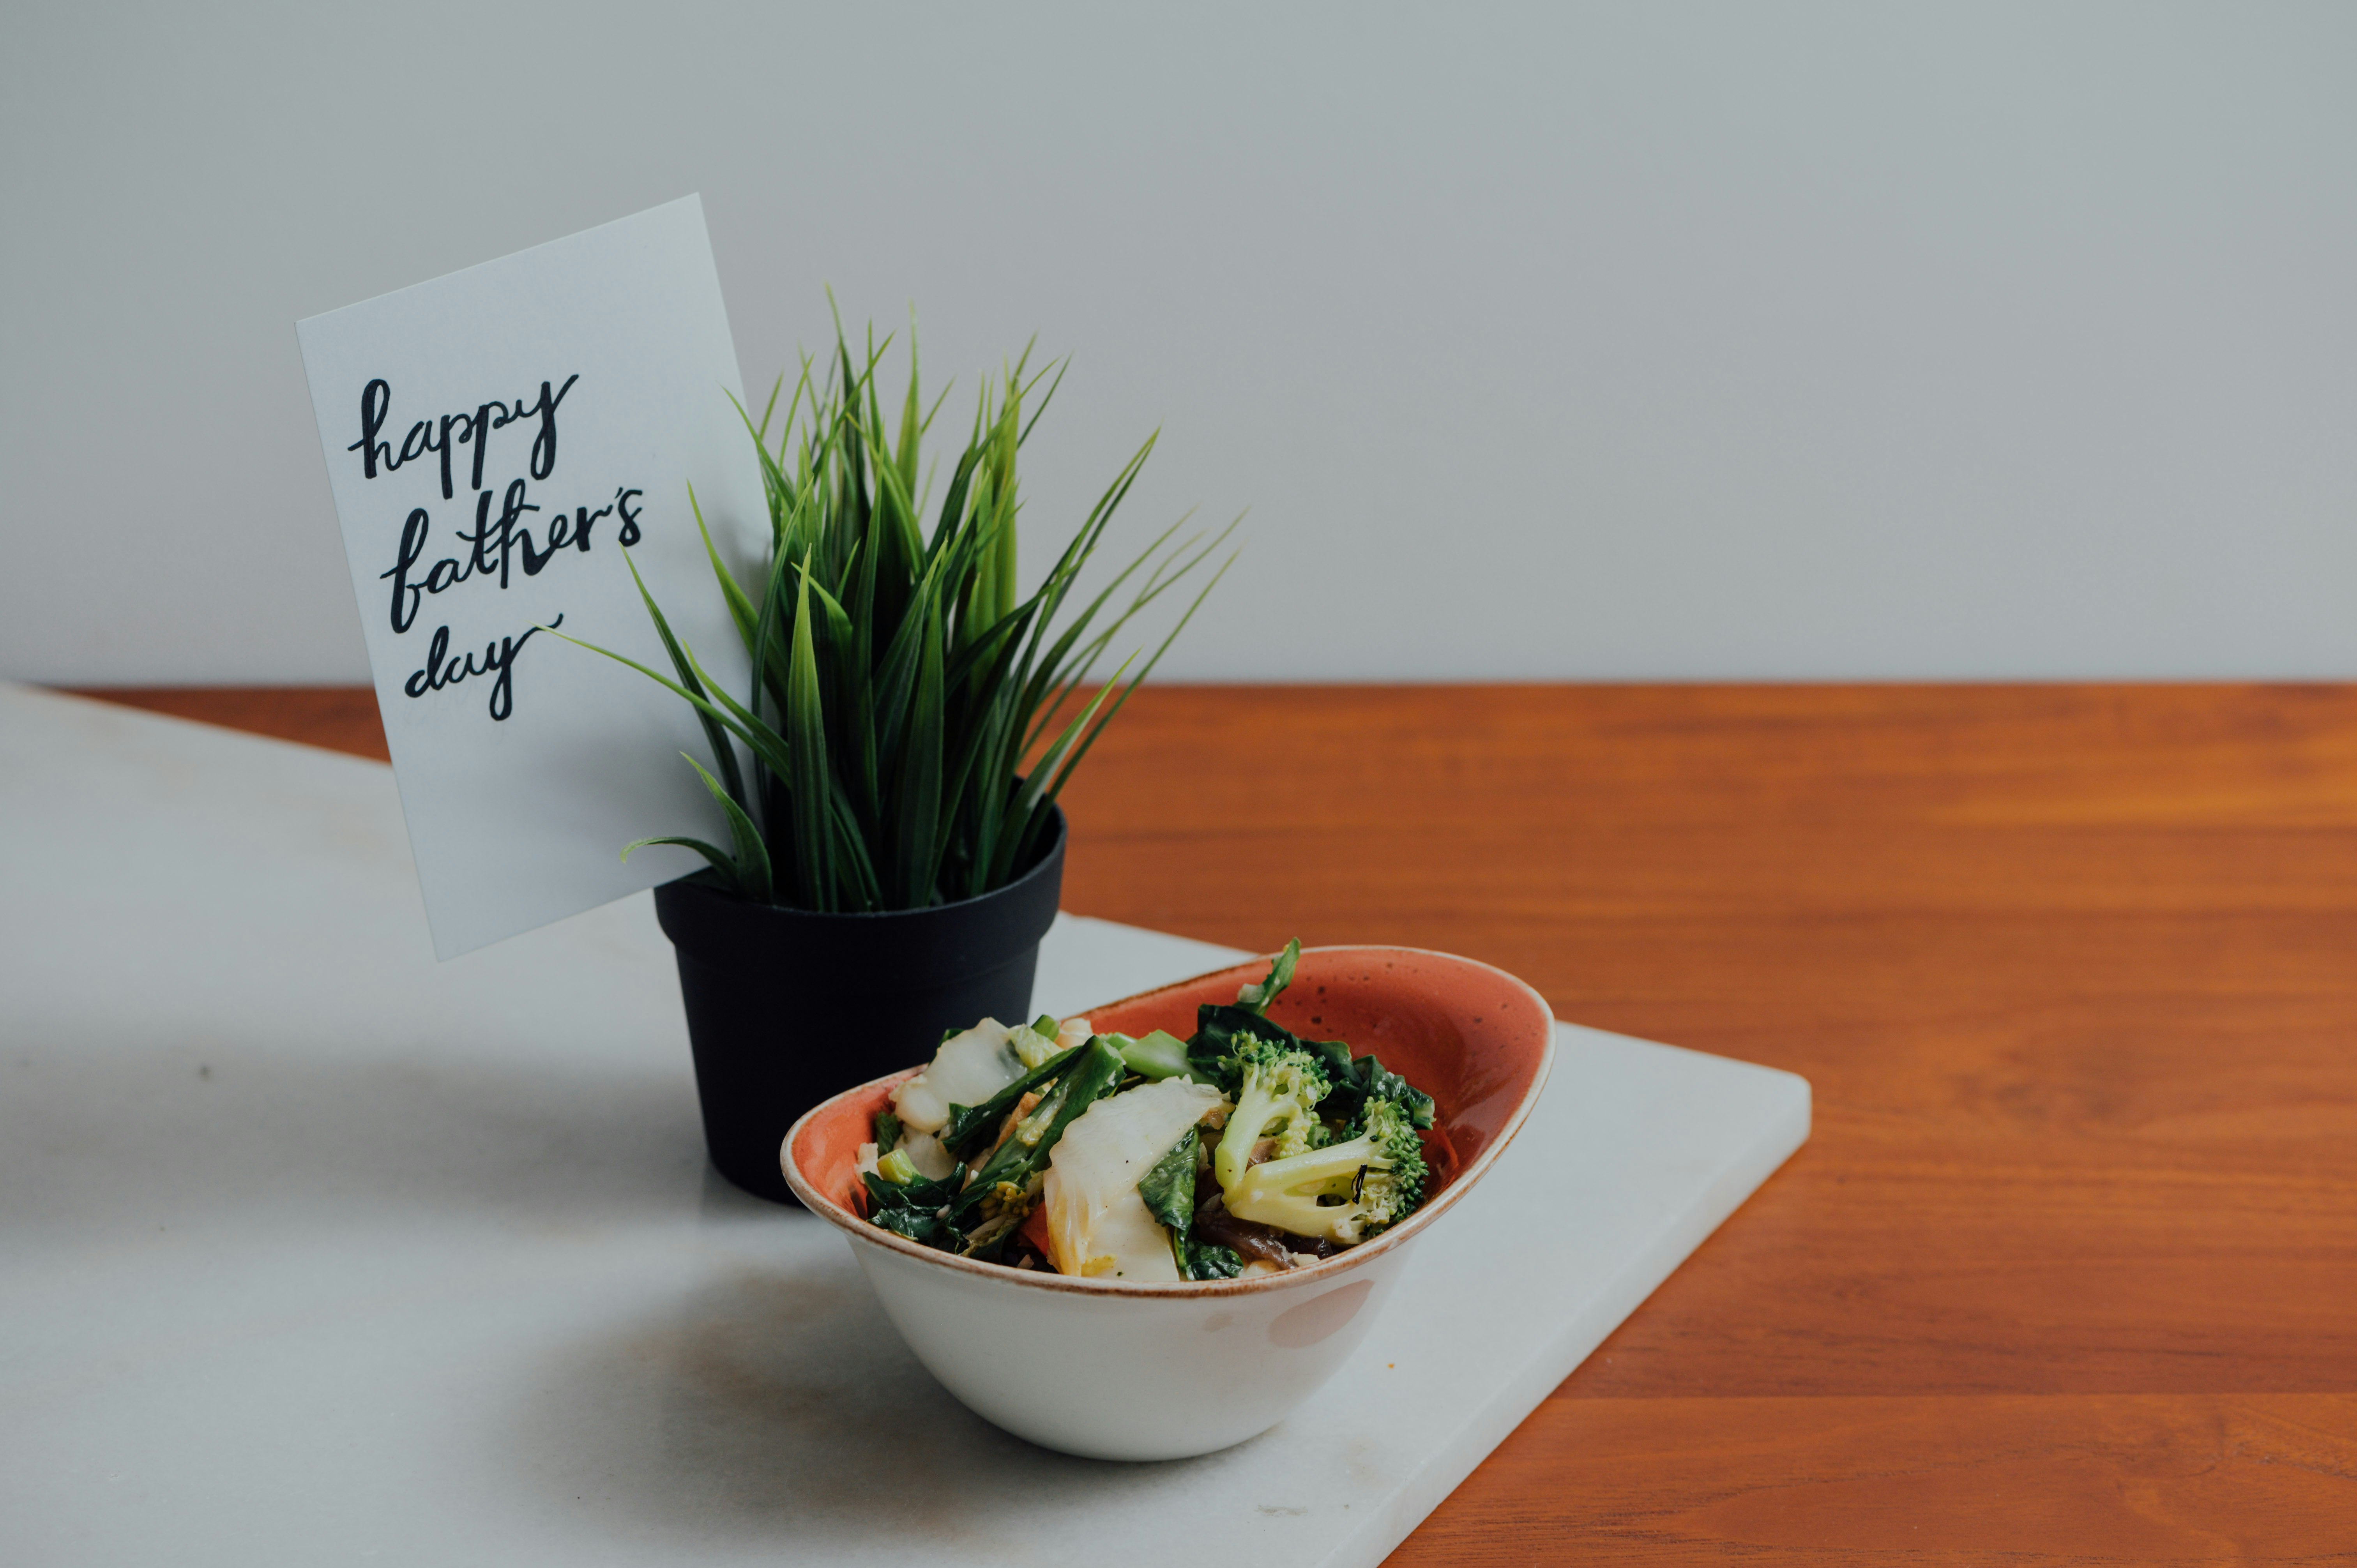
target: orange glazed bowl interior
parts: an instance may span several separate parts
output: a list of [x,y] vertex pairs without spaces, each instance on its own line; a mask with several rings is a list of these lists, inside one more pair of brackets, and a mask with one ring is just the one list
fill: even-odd
[[[1448,954],[1407,948],[1346,946],[1304,950],[1291,985],[1267,1012],[1270,1018],[1306,1040],[1345,1040],[1354,1057],[1370,1054],[1435,1100],[1435,1126],[1423,1136],[1429,1173],[1425,1203],[1408,1225],[1446,1206],[1451,1189],[1519,1126],[1543,1085],[1552,1055],[1554,1020],[1545,1001],[1527,984],[1493,966]],[[908,1069],[847,1092],[811,1112],[789,1136],[785,1161],[814,1192],[853,1216],[861,1208],[855,1162],[891,1090],[925,1064],[913,1062]],[[1199,1004],[1234,1003],[1238,988],[1265,976],[1271,960],[1264,957],[1084,1012],[1095,1032],[1142,1036],[1159,1027],[1183,1039],[1195,1034]]]

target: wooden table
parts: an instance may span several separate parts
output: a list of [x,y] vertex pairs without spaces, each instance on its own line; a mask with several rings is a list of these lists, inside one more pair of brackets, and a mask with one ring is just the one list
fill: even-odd
[[[1402,1547],[1394,1563],[2357,1561],[2357,688],[2239,686],[1723,687],[1155,688],[1114,725],[1069,799],[1074,840],[1065,902],[1075,910],[1262,950],[1286,940],[1399,941],[1477,953],[1529,977],[1566,1018],[1790,1069],[1815,1084],[1816,1137]],[[383,739],[364,691],[94,693],[381,757]]]

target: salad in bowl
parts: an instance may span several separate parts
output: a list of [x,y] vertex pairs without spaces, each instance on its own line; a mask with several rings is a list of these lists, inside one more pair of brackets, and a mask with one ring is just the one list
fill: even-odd
[[1266,1014],[1291,983],[1301,955],[1297,940],[1229,1004],[1203,1004],[1192,1036],[1094,1034],[1086,1017],[1009,1026],[989,1019],[947,1037],[928,1067],[893,1089],[856,1160],[867,1219],[893,1234],[963,1257],[1075,1277],[1155,1283],[1232,1279],[1308,1266],[1371,1239],[1409,1217],[1422,1202],[1427,1172],[1420,1134],[1434,1125],[1434,1101],[1370,1053],[1354,1057],[1346,1042],[1303,1040]]
[[1404,947],[1287,947],[1286,951],[1060,1018],[957,1029],[925,1063],[836,1095],[797,1121],[780,1150],[785,1179],[812,1213],[843,1231],[888,1316],[919,1359],[954,1396],[988,1421],[1042,1445],[1096,1458],[1159,1459],[1210,1453],[1265,1431],[1339,1371],[1377,1319],[1421,1237],[1490,1170],[1535,1105],[1554,1059],[1555,1025],[1545,1001],[1515,976],[1469,959]]

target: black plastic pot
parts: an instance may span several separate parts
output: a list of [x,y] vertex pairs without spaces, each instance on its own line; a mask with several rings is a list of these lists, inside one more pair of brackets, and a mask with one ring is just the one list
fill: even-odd
[[707,1147],[713,1165],[739,1188],[773,1201],[794,1203],[780,1168],[784,1133],[805,1110],[839,1091],[929,1058],[945,1032],[992,1016],[1009,1023],[1028,1019],[1039,947],[1057,911],[1065,849],[1065,822],[1057,808],[1047,854],[1018,879],[982,897],[923,910],[832,915],[752,904],[688,878],[654,889],[657,917],[676,952]]

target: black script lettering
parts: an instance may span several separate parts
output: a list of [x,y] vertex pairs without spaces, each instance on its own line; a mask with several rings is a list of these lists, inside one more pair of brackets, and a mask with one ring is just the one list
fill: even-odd
[[539,505],[523,502],[527,481],[518,478],[508,486],[499,523],[500,587],[505,589],[510,584],[510,564],[519,534],[526,548],[528,575],[536,575],[539,568],[531,564],[530,532],[517,527],[523,512],[541,510]]
[[[471,650],[462,658],[449,657],[449,628],[439,626],[432,636],[424,667],[411,674],[404,683],[404,694],[414,699],[458,683],[471,676],[496,675],[488,701],[489,715],[496,722],[503,722],[511,714],[513,701],[512,674],[517,655],[541,627],[531,628],[519,636],[505,636],[486,644],[480,665]],[[562,613],[545,624],[551,629],[562,625]]]
[[492,410],[497,409],[500,416],[497,424],[505,424],[509,419],[508,410],[503,403],[493,401],[480,404],[471,423],[469,436],[475,447],[472,458],[471,488],[479,492],[483,488],[483,467],[488,432],[496,426],[490,417]]
[[437,677],[449,642],[449,628],[446,624],[437,628],[431,637],[425,667],[409,676],[404,685],[404,694],[413,699],[421,697],[431,690],[437,690],[443,682]]
[[[527,576],[536,576],[555,554],[557,547],[554,542],[545,552],[536,551],[529,529],[519,529],[516,535],[516,542],[522,551],[524,570]],[[565,526],[565,514],[558,513],[555,527]]]
[[613,512],[613,506],[609,505],[592,510],[584,507],[576,509],[575,543],[579,552],[587,553],[591,547],[592,524]]
[[[408,570],[424,553],[429,520],[425,508],[413,510],[405,521],[396,565],[380,576],[392,579],[391,611],[392,626],[396,634],[404,633],[414,622],[424,586],[407,582]],[[449,562],[436,563],[436,571]]]
[[346,449],[362,451],[364,459],[364,478],[375,478],[381,456],[388,473],[399,466],[388,444],[376,440],[389,411],[390,392],[389,384],[383,378],[368,381],[361,397],[361,437]]
[[[499,671],[489,700],[489,715],[495,721],[503,721],[512,713],[512,679],[515,659],[524,644],[541,628],[534,626],[519,636],[501,638],[496,660],[487,651],[488,669]],[[561,613],[548,624],[552,627],[561,624],[563,617]]]
[[[475,575],[497,575],[501,589],[511,585],[513,559],[520,549],[525,576],[538,576],[559,550],[569,544],[584,553],[591,550],[596,521],[619,511],[621,524],[618,541],[624,548],[640,542],[642,509],[633,503],[645,493],[635,487],[619,489],[614,502],[594,510],[579,506],[568,516],[561,508],[552,514],[544,547],[525,521],[526,514],[542,511],[542,505],[525,500],[529,482],[522,478],[511,480],[503,494],[487,489],[478,493],[474,528],[457,530],[456,537],[468,547],[465,560],[438,560],[425,576],[422,589],[433,595]],[[495,499],[502,503],[496,517],[491,510]]]
[[438,457],[443,499],[455,498],[454,446],[471,442],[470,485],[476,492],[483,489],[488,434],[530,417],[538,421],[527,467],[532,478],[544,481],[552,476],[557,454],[557,409],[581,376],[570,374],[560,387],[544,379],[536,402],[528,407],[520,399],[511,403],[496,399],[481,402],[471,415],[461,412],[413,422],[398,451],[381,436],[390,416],[390,381],[379,377],[367,382],[361,395],[361,435],[346,449],[362,454],[365,478],[392,472],[430,452]]
[[485,490],[478,494],[475,531],[471,533],[459,530],[457,537],[471,543],[472,548],[470,575],[476,573],[490,574],[494,568],[489,553],[493,535],[488,515],[494,498],[490,491]]
[[543,381],[538,403],[531,410],[519,410],[517,418],[537,413],[543,423],[531,449],[529,472],[534,479],[545,480],[552,475],[556,455],[557,435],[555,422],[556,407],[580,377],[576,372],[552,395],[550,382]]
[[451,469],[452,430],[455,424],[458,429],[458,441],[468,440],[473,424],[468,415],[461,414],[444,414],[439,419],[439,440],[429,438],[426,448],[438,453],[442,497],[447,500],[454,498],[453,478]]

